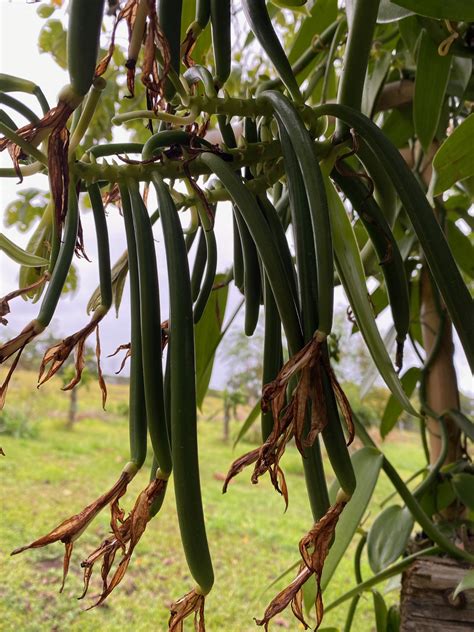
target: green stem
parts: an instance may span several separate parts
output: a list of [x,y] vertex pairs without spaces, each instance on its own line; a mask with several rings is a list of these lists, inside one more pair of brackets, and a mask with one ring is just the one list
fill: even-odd
[[96,158],[112,155],[133,153],[140,154],[142,153],[144,145],[141,143],[136,143],[125,142],[121,143],[111,143],[96,145],[86,150],[86,155],[89,154]]
[[112,118],[112,123],[115,125],[120,125],[125,122],[140,119],[147,119],[158,120],[181,126],[186,126],[192,124],[196,119],[200,111],[195,107],[191,107],[189,114],[182,116],[175,115],[165,112],[149,110],[138,110],[117,115]]
[[49,104],[42,90],[39,86],[35,86],[34,90],[33,88],[33,93],[36,97],[44,115],[45,115],[49,112],[50,108]]
[[47,166],[42,162],[38,161],[31,164],[22,166],[19,168],[19,172],[13,168],[0,168],[0,178],[16,178],[20,175],[22,179],[29,176],[34,175],[43,171]]
[[86,133],[91,122],[102,93],[106,86],[106,81],[102,78],[95,79],[84,106],[83,106],[80,118],[70,140],[68,154],[70,160],[73,157],[75,150]]
[[24,103],[8,94],[0,92],[0,103],[1,103],[13,109],[21,115],[25,117],[30,123],[36,123],[39,121],[39,117],[28,107]]
[[[372,44],[373,35],[376,23],[380,0],[355,0],[352,5],[353,9],[352,23],[350,25],[343,64],[343,71],[339,86],[337,100],[339,104],[351,107],[360,111],[363,91],[369,56]],[[342,120],[337,120],[335,136],[341,141],[348,134],[349,129]]]
[[0,122],[0,132],[7,138],[15,144],[19,146],[26,154],[30,155],[38,161],[46,165],[48,164],[48,160],[46,156],[32,144],[24,140],[21,136],[4,124]]

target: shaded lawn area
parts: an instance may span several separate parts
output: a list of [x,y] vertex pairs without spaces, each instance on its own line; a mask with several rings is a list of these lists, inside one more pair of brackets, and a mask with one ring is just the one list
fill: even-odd
[[[79,391],[79,420],[72,432],[64,429],[68,397],[59,391],[59,380],[46,385],[38,392],[34,388],[34,376],[21,371],[13,380],[6,407],[22,411],[29,425],[40,430],[36,438],[16,438],[0,435],[0,442],[7,456],[0,460],[1,481],[0,496],[0,618],[2,630],[116,632],[125,628],[140,631],[166,631],[170,603],[193,587],[181,548],[172,485],[160,513],[149,525],[135,551],[125,579],[102,607],[85,612],[100,592],[100,569],[96,568],[87,597],[82,601],[76,601],[82,590],[82,573],[80,563],[109,533],[109,518],[106,511],[100,514],[75,545],[68,579],[63,594],[58,593],[61,581],[63,545],[57,544],[10,557],[11,550],[47,533],[66,517],[76,513],[108,488],[116,479],[128,456],[128,431],[126,418],[116,413],[127,400],[126,386],[110,386],[108,413],[99,412],[99,395],[94,385]],[[285,585],[285,579],[264,594],[269,583],[298,559],[298,541],[312,525],[299,454],[293,446],[289,447],[283,461],[290,497],[289,510],[284,514],[284,501],[271,487],[266,476],[257,486],[250,483],[250,470],[239,475],[231,485],[227,494],[222,496],[222,480],[232,460],[255,445],[243,442],[232,452],[232,445],[223,443],[221,403],[217,398],[208,398],[199,426],[201,480],[208,533],[216,578],[215,587],[206,602],[206,624],[209,632],[220,630],[242,632],[257,630],[252,617],[260,618],[272,596]],[[384,446],[387,455],[405,478],[423,464],[423,458],[416,436],[405,432]],[[352,555],[348,551],[323,599],[328,603],[353,586]],[[368,631],[374,628],[371,595],[361,600],[353,629]],[[132,483],[122,505],[129,511],[139,491],[147,484],[151,462],[150,455],[145,468]],[[378,504],[393,490],[382,473],[364,526],[369,525],[378,510]],[[270,629],[303,629],[288,611],[276,617]],[[347,606],[343,606],[328,613],[322,625],[343,628]],[[364,558],[364,577],[371,572]],[[396,601],[396,591],[387,596],[391,603]],[[232,429],[235,435],[240,424],[234,423]],[[190,620],[185,629],[194,629]]]

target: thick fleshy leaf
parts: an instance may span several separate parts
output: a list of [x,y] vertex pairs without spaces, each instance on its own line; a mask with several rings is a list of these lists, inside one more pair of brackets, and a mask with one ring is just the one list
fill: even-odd
[[[334,541],[327,557],[322,575],[321,586],[324,591],[346,551],[361,521],[372,496],[382,466],[383,456],[376,448],[365,447],[352,454],[351,459],[356,477],[357,485],[353,496],[342,512],[336,528]],[[336,481],[331,487],[330,493],[331,503],[335,500],[339,486]]]
[[408,144],[409,139],[413,138],[414,132],[412,105],[409,104],[398,109],[394,109],[385,117],[381,128],[384,133],[397,148],[406,147]]
[[444,481],[428,490],[421,498],[420,503],[425,513],[431,516],[438,514],[456,500],[456,494],[451,480],[444,480]]
[[[204,398],[207,392],[212,372],[216,350],[222,338],[222,327],[227,303],[228,291],[228,285],[224,285],[218,289],[212,291],[200,321],[195,326],[196,381],[197,403],[200,409],[201,409]],[[216,286],[223,282],[225,275],[216,275],[215,284]]]
[[378,329],[368,297],[365,276],[360,254],[350,220],[343,204],[330,180],[326,177],[325,181],[331,213],[332,230],[337,271],[349,300],[354,315],[364,340],[381,376],[390,390],[407,412],[416,416],[417,414],[406,395],[394,368]]
[[261,400],[259,399],[254,406],[243,423],[235,440],[233,445],[234,449],[239,442],[246,434],[258,417],[261,411]]
[[406,548],[407,543],[414,525],[414,521],[411,514],[406,507],[403,508],[397,505],[393,505],[383,510],[376,518],[369,531],[367,539],[367,548],[369,563],[371,568],[374,573],[378,573],[395,561],[402,555]]
[[372,116],[374,107],[391,63],[391,53],[388,51],[382,51],[375,59],[370,61],[364,85],[362,97],[361,111],[368,116]]
[[472,150],[474,143],[474,115],[470,114],[454,131],[441,146],[437,152],[433,160],[434,174],[433,172],[434,184],[433,194],[436,196],[440,194],[456,183],[474,175],[474,153]]
[[428,151],[437,130],[448,82],[451,64],[451,56],[439,56],[437,46],[425,30],[423,30],[418,52],[413,111],[415,132],[424,150]]
[[[381,435],[383,439],[388,435],[395,425],[403,409],[399,402],[392,394],[387,403],[382,419],[380,429]],[[412,367],[406,371],[400,380],[407,397],[411,397],[421,373],[420,369],[416,367]]]
[[392,0],[393,4],[407,9],[424,16],[440,19],[458,20],[467,22],[474,20],[474,4],[469,1],[463,0]]
[[474,475],[463,472],[452,475],[452,483],[455,492],[460,501],[470,510],[474,511]]
[[454,222],[447,220],[446,225],[447,239],[457,263],[461,270],[471,278],[474,278],[474,246],[468,236],[462,232]]
[[468,570],[461,581],[456,588],[452,597],[456,598],[461,592],[474,589],[474,570]]

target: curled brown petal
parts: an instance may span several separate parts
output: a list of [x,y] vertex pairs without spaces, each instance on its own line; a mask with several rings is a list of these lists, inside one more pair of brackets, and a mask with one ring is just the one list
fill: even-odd
[[90,322],[83,328],[47,349],[44,355],[40,366],[38,380],[38,388],[50,379],[57,373],[69,356],[74,348],[74,354],[75,374],[68,384],[61,388],[64,391],[71,390],[80,382],[85,365],[85,344],[88,337],[95,329],[96,333],[96,355],[98,371],[98,380],[102,395],[102,403],[104,410],[107,396],[107,390],[104,378],[101,370],[100,357],[101,350],[98,325],[105,313],[96,311]]
[[170,618],[168,624],[168,632],[182,632],[185,619],[192,614],[194,614],[194,626],[196,632],[205,632],[205,619],[204,615],[205,597],[194,589],[172,604],[170,611]]
[[[134,550],[145,530],[150,519],[150,508],[157,497],[165,493],[167,481],[156,477],[139,495],[130,514],[124,520],[124,514],[115,501],[111,506],[112,514],[111,525],[113,536],[103,541],[100,545],[81,565],[84,569],[84,589],[80,598],[84,597],[87,592],[94,565],[99,559],[103,559],[101,568],[102,586],[102,592],[97,602],[88,609],[93,608],[101,604],[121,582],[128,568]],[[110,581],[108,579],[116,554],[121,549],[122,557],[116,570]]]
[[315,603],[317,622],[316,630],[318,628],[322,620],[324,612],[320,582],[325,561],[329,551],[340,515],[347,503],[345,502],[336,502],[326,513],[301,540],[299,544],[299,548],[303,561],[307,568],[315,574],[317,587]]
[[39,287],[44,283],[49,280],[50,276],[50,272],[45,272],[39,279],[33,283],[13,291],[0,298],[0,323],[4,325],[8,325],[8,321],[3,317],[10,313],[10,309],[9,302],[16,297],[21,296],[30,292],[30,291]]
[[114,485],[109,490],[94,501],[77,514],[70,517],[62,522],[50,532],[46,535],[39,538],[28,545],[15,549],[10,555],[15,555],[29,549],[43,547],[55,542],[61,541],[65,546],[65,552],[63,566],[63,579],[61,589],[62,590],[68,573],[69,563],[73,547],[73,543],[78,539],[101,510],[106,506],[124,493],[128,484],[132,477],[130,473],[124,471]]
[[317,622],[316,629],[318,629],[323,617],[324,611],[320,583],[323,569],[333,538],[339,517],[347,502],[338,500],[301,540],[299,544],[299,549],[303,560],[299,567],[297,577],[272,600],[266,610],[262,619],[256,621],[257,625],[264,625],[267,631],[270,620],[276,615],[284,610],[290,603],[294,615],[303,625],[305,629],[310,628],[303,617],[302,600],[302,587],[314,574],[316,582],[316,596],[315,603]]
[[101,347],[99,333],[99,326],[97,323],[96,332],[96,349],[95,349],[97,365],[98,379],[99,386],[102,394],[102,407],[105,411],[105,407],[107,398],[107,388],[103,374],[101,366]]
[[302,563],[299,568],[297,576],[288,586],[275,596],[266,609],[262,619],[255,619],[256,624],[260,626],[263,625],[267,632],[268,626],[271,619],[282,611],[291,603],[293,612],[306,629],[310,628],[304,619],[301,606],[302,602],[302,587],[313,573],[306,565]]

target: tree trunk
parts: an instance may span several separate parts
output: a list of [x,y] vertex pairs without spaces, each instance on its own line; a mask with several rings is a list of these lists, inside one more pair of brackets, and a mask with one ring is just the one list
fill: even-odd
[[[426,372],[425,381],[425,390],[426,404],[436,413],[440,414],[448,408],[459,409],[459,395],[456,375],[453,360],[454,351],[452,325],[444,307],[438,303],[428,271],[424,267],[421,277],[421,318],[423,341],[427,359],[434,353],[435,354]],[[446,418],[446,426],[448,434],[448,451],[445,463],[453,462],[461,458],[460,429],[450,420]],[[437,461],[441,448],[441,433],[439,423],[436,419],[427,417],[427,428],[429,436],[430,460],[432,464]],[[436,350],[439,335],[439,344]]]
[[401,599],[401,619],[400,632],[472,632],[474,628],[474,589],[463,592],[453,600],[452,595],[454,590],[469,568],[466,564],[449,558],[427,557],[416,560],[403,575]]
[[77,410],[77,388],[73,388],[70,392],[69,409],[68,413],[68,417],[67,428],[72,429],[76,420]]
[[230,430],[230,405],[226,403],[224,407],[224,415],[223,434],[223,438],[224,442],[228,442],[229,438]]

